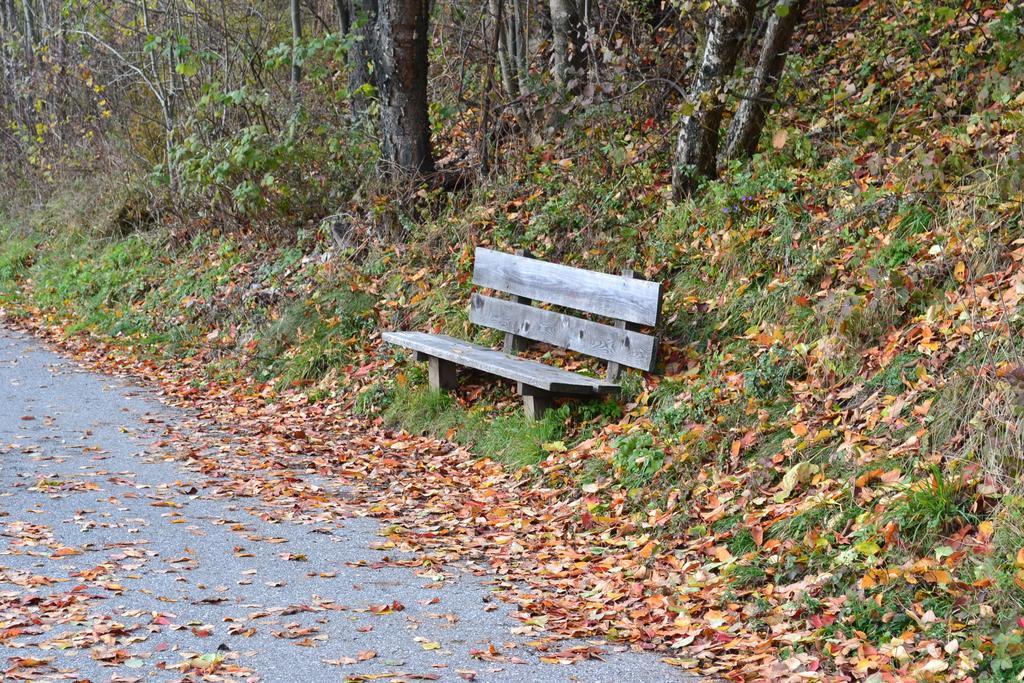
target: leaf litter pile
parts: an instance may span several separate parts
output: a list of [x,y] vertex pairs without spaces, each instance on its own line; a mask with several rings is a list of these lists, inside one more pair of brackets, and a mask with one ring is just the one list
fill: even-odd
[[[880,366],[909,349],[933,358],[902,379],[908,391],[890,397],[861,383],[830,386],[807,381],[795,384],[798,403],[770,460],[759,461],[741,457],[762,440],[770,422],[729,438],[730,465],[719,470],[696,466],[691,491],[669,490],[659,504],[638,510],[629,490],[604,477],[580,485],[580,473],[593,461],[615,459],[617,438],[646,421],[646,391],[623,419],[570,449],[560,442],[547,445],[550,455],[532,473],[514,472],[444,440],[396,433],[350,415],[345,407],[253,381],[197,385],[192,380],[205,362],[203,353],[170,367],[133,357],[123,348],[19,320],[79,361],[96,369],[157,382],[168,401],[191,409],[245,447],[213,455],[191,436],[169,435],[187,465],[209,477],[220,495],[261,499],[263,516],[280,519],[331,515],[339,502],[294,473],[298,466],[351,489],[345,504],[386,521],[386,548],[416,553],[409,565],[441,572],[447,563],[460,562],[500,578],[503,598],[517,605],[516,617],[538,634],[603,638],[658,650],[667,662],[708,674],[743,680],[966,678],[993,641],[973,627],[995,616],[984,608],[959,612],[970,617],[947,625],[954,637],[930,638],[930,626],[941,619],[928,605],[933,596],[945,596],[964,606],[996,590],[991,579],[966,576],[966,570],[993,552],[994,521],[981,518],[1005,485],[978,468],[965,470],[953,484],[939,472],[917,487],[974,488],[973,506],[944,531],[942,543],[895,567],[882,560],[885,548],[905,543],[898,524],[884,514],[909,496],[901,455],[920,452],[934,404],[935,377],[928,371],[964,348],[980,330],[999,332],[1024,293],[1023,249],[1014,252],[1004,271],[961,291],[970,298],[971,318],[956,315],[969,301],[952,301],[945,320],[922,321],[895,332],[866,361]],[[982,404],[993,412],[1014,401],[1004,388],[1017,380],[1006,364],[978,369],[989,392]],[[820,444],[859,466],[847,479],[830,478]],[[837,575],[859,594],[870,616],[850,625],[849,594],[835,595]],[[864,630],[872,621],[900,623],[898,632],[880,647]],[[786,570],[822,552],[836,559],[831,571],[805,572]],[[686,381],[690,360],[680,354],[669,358],[666,381]],[[768,351],[780,341],[782,330],[750,330],[750,342]],[[549,661],[575,661],[600,655],[598,649],[578,648],[546,655]],[[909,590],[910,601],[897,613],[880,599],[890,590]],[[46,539],[45,527],[16,529],[30,543]],[[670,454],[685,459],[686,440],[700,437],[697,425]],[[848,500],[854,502],[858,515],[833,519]],[[805,524],[803,538],[778,530]],[[724,387],[742,385],[743,377],[724,376]],[[373,370],[387,369],[394,362],[380,355]],[[29,672],[40,663],[28,658],[17,666]],[[76,610],[74,599],[53,609]],[[656,389],[659,378],[648,378],[648,392]],[[309,637],[299,629],[280,637]]]

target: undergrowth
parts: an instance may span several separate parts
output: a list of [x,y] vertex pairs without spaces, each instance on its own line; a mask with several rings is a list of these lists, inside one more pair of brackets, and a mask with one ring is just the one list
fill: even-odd
[[[859,29],[794,58],[789,77],[801,94],[765,131],[773,147],[746,165],[734,164],[690,198],[673,204],[666,185],[667,149],[635,135],[627,118],[608,111],[579,120],[540,147],[524,143],[489,184],[457,196],[430,196],[416,216],[383,206],[401,239],[334,247],[326,229],[270,245],[245,231],[219,233],[130,222],[132,194],[97,188],[87,217],[68,217],[82,186],[0,222],[0,305],[11,315],[39,315],[164,360],[202,353],[209,381],[244,377],[318,401],[338,401],[393,428],[452,440],[571,496],[584,492],[594,519],[611,510],[687,557],[687,575],[714,575],[715,610],[733,610],[739,598],[765,633],[796,622],[809,635],[784,654],[803,657],[816,639],[823,660],[843,658],[854,637],[899,659],[924,639],[946,664],[980,680],[1005,680],[1024,668],[1024,635],[1015,619],[1024,605],[1023,393],[1010,373],[1021,364],[1022,205],[1019,160],[1019,65],[937,4],[909,14],[926,28],[908,32],[873,4]],[[536,423],[526,421],[511,386],[468,374],[455,394],[431,393],[420,365],[378,343],[380,330],[400,328],[439,331],[492,345],[498,336],[472,328],[465,314],[474,246],[529,250],[539,257],[608,272],[631,266],[665,286],[658,373],[627,375],[621,400],[607,403],[567,402]],[[942,77],[911,79],[892,65],[922,59],[916,34],[934,36],[932,64]],[[534,348],[528,354],[571,369],[599,370],[598,365],[555,350]],[[947,100],[959,103],[935,117],[925,114]],[[684,586],[661,586],[668,595],[687,594]]]

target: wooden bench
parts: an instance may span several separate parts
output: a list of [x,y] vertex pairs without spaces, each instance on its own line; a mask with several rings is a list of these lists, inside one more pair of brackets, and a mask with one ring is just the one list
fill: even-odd
[[[473,323],[506,333],[502,352],[448,336],[409,331],[383,333],[383,340],[414,351],[416,359],[429,362],[429,385],[434,391],[456,388],[456,366],[468,367],[515,381],[529,419],[540,419],[550,406],[557,395],[590,396],[619,393],[618,382],[623,366],[652,371],[657,351],[656,337],[638,331],[638,326],[657,326],[661,304],[661,284],[637,279],[630,270],[618,275],[600,273],[478,247],[475,253],[473,283],[479,287],[507,293],[513,298],[503,299],[473,293],[468,316]],[[513,355],[525,347],[525,340],[542,342],[608,361],[606,376],[600,380]],[[609,324],[532,306],[534,301],[590,313],[611,320]]]

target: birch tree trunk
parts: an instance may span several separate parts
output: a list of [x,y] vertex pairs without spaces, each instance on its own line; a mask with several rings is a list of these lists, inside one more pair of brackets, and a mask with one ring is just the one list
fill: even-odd
[[516,65],[515,42],[514,28],[505,19],[505,0],[488,0],[488,6],[489,12],[495,24],[496,53],[500,69],[503,87],[510,98],[515,99],[519,95],[518,80],[515,74]]
[[786,60],[792,37],[807,0],[777,0],[767,25],[758,61],[744,97],[738,107],[731,124],[723,157],[724,160],[752,156],[756,151]]
[[290,5],[290,11],[292,42],[291,69],[291,85],[295,95],[297,97],[298,87],[302,77],[302,71],[298,55],[298,51],[302,38],[302,20],[300,0],[291,0]]
[[427,95],[429,24],[429,0],[385,0],[380,9],[377,25],[379,60],[379,85],[381,100],[381,120],[382,156],[390,174],[419,175],[434,171],[434,162],[431,150]]
[[35,55],[35,47],[38,41],[38,33],[36,24],[35,11],[31,0],[23,0],[23,8],[25,33],[24,37],[25,43],[25,52],[29,63],[33,63]]
[[673,169],[673,189],[677,197],[686,196],[694,190],[702,177],[706,178],[715,176],[720,127],[724,106],[724,89],[735,67],[742,36],[757,0],[719,0],[717,7],[711,10],[708,34],[697,77],[691,89],[687,106],[690,110],[682,117],[681,128],[677,139]]
[[552,53],[555,79],[560,86],[565,87],[581,70],[585,62],[584,29],[575,0],[549,0],[552,32]]

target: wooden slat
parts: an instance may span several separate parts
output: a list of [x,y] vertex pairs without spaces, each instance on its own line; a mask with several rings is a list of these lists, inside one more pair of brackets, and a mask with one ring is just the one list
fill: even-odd
[[435,335],[408,331],[404,332],[389,332],[382,335],[385,341],[434,357],[446,360],[557,394],[569,394],[588,395],[618,393],[619,385],[604,380],[592,378],[556,368],[531,360],[510,356],[500,352],[444,335]]
[[[503,345],[503,352],[509,355],[514,355],[516,352],[524,350],[527,346],[527,340],[512,333],[506,333]],[[526,297],[517,296],[513,298],[518,303],[526,305],[532,305],[532,300]],[[533,256],[523,249],[517,249],[515,253],[518,256],[529,258]]]
[[654,327],[658,323],[661,295],[659,283],[606,274],[504,253],[484,248],[476,248],[473,282],[480,286],[535,300],[588,312],[607,317]]
[[[623,364],[614,360],[610,360],[607,367],[605,376],[608,381],[618,382],[621,376]],[[613,326],[620,330],[629,330],[636,331],[637,327],[635,323],[629,323],[623,320],[616,320]],[[630,278],[634,278],[636,273],[631,269],[624,269],[621,273],[623,277]],[[653,352],[650,361],[650,368],[645,369],[652,372],[655,359]],[[657,349],[655,345],[654,349],[655,353]]]
[[647,371],[651,371],[656,351],[656,339],[652,336],[514,302],[485,296],[474,293],[471,299],[469,317],[473,323],[525,338],[550,344],[594,357]]

